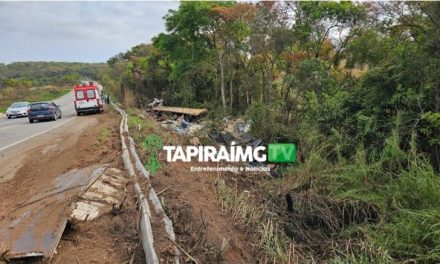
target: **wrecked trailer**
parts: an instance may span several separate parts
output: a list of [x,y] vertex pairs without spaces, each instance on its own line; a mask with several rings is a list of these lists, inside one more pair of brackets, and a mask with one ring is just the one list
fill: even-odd
[[203,125],[193,123],[198,121],[203,118],[208,111],[207,109],[188,108],[182,107],[158,106],[152,108],[147,110],[153,118],[161,124],[161,126],[166,128],[171,129],[180,134],[192,134],[203,127]]
[[203,109],[191,108],[178,107],[162,106],[157,106],[152,108],[152,110],[155,114],[159,116],[167,113],[171,114],[184,115],[185,120],[189,122],[193,122],[198,120],[201,117],[208,112],[208,110],[204,108]]

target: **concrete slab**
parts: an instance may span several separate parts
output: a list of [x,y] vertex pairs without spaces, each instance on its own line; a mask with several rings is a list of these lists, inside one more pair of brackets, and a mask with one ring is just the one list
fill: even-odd
[[127,181],[121,170],[114,168],[109,168],[80,196],[78,201],[72,206],[72,210],[70,214],[71,218],[79,220],[92,220],[102,214],[111,210],[113,204],[119,204],[123,198],[123,194],[125,193],[125,188]]
[[98,206],[83,202],[78,202],[77,204],[76,202],[76,206],[72,211],[71,215],[75,218],[79,220],[92,220],[96,218],[99,214],[99,208]]
[[93,166],[87,168],[75,170],[66,173],[59,176],[50,183],[47,184],[47,189],[43,190],[37,195],[28,200],[27,202],[18,206],[10,217],[11,220],[9,226],[0,226],[0,245],[9,250],[8,258],[13,259],[19,258],[40,256],[49,258],[52,255],[61,237],[67,222],[67,212],[72,198],[87,187],[90,182],[92,182],[105,171],[106,166]]

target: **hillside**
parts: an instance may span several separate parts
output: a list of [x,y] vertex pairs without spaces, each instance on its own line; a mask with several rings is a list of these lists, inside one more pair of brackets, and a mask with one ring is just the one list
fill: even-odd
[[[440,263],[440,175],[440,93],[438,77],[440,66],[440,4],[432,2],[417,3],[413,2],[266,2],[256,3],[208,2],[181,2],[178,10],[171,10],[164,18],[167,31],[156,36],[152,44],[135,46],[128,52],[119,54],[109,59],[110,70],[102,76],[103,84],[129,108],[145,109],[152,98],[163,99],[166,106],[207,108],[209,112],[204,128],[204,135],[198,136],[197,141],[187,138],[185,142],[207,142],[210,146],[230,120],[241,118],[250,126],[250,134],[262,140],[263,144],[278,143],[295,143],[299,153],[297,163],[280,165],[271,177],[253,177],[247,174],[234,175],[234,182],[220,173],[215,188],[223,211],[229,212],[236,225],[255,235],[254,251],[262,253],[256,257],[271,263],[291,263],[293,253],[300,259],[299,263]],[[151,121],[144,123],[140,121],[134,125],[135,129],[152,128]],[[200,218],[197,203],[193,203],[192,218]],[[159,119],[161,126],[180,121]],[[166,205],[178,206],[171,196]],[[161,185],[162,178],[152,183]]]
[[4,88],[8,86],[8,80],[22,80],[31,81],[32,86],[55,85],[60,86],[73,83],[82,78],[87,79],[96,79],[99,74],[106,66],[106,64],[100,63],[92,64],[88,63],[68,62],[16,62],[8,64],[0,64],[0,88]]

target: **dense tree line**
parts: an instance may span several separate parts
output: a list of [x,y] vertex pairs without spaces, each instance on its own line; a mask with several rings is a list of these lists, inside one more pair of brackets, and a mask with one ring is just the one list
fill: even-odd
[[408,143],[412,134],[416,133],[423,149],[432,154],[432,158],[438,164],[440,160],[438,129],[440,106],[440,90],[438,78],[439,64],[439,8],[436,3],[374,3],[362,4],[346,2],[340,3],[265,2],[256,4],[223,2],[190,2],[181,4],[179,10],[171,10],[165,18],[167,33],[163,33],[154,38],[153,44],[142,44],[111,58],[108,62],[112,69],[110,74],[103,75],[110,82],[112,76],[122,77],[110,85],[120,93],[132,92],[135,96],[135,104],[140,106],[153,97],[161,97],[173,104],[189,106],[205,106],[224,115],[255,114],[258,119],[265,118],[271,121],[268,126],[255,122],[259,136],[271,140],[287,136],[298,140],[298,130],[305,122],[327,136],[337,133],[343,135],[348,148],[343,153],[351,154],[349,147],[359,142],[372,147],[380,147],[398,120],[404,142]]
[[267,141],[292,141],[298,144],[305,158],[305,163],[297,168],[312,181],[316,192],[337,199],[347,199],[371,203],[380,208],[382,220],[377,224],[365,225],[372,249],[365,253],[366,263],[378,261],[373,255],[380,255],[383,262],[415,259],[420,262],[433,263],[440,261],[440,226],[439,188],[440,141],[440,4],[435,2],[374,2],[366,3],[344,2],[285,2],[240,3],[228,2],[182,2],[178,10],[172,10],[165,16],[166,32],[155,37],[152,44],[141,44],[108,60],[110,68],[102,77],[103,82],[127,103],[142,107],[153,97],[164,98],[169,104],[195,107],[204,106],[221,116],[245,116],[251,123],[253,133]]

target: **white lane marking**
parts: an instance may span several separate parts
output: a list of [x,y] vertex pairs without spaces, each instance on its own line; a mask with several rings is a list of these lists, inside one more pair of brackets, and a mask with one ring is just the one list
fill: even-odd
[[62,123],[60,123],[48,129],[33,135],[20,140],[4,147],[0,148],[0,152],[11,147],[21,143],[37,136],[48,132],[67,123],[76,118],[77,117],[74,117]]
[[11,125],[1,128],[0,129],[1,130],[2,130],[16,126],[17,125]]

